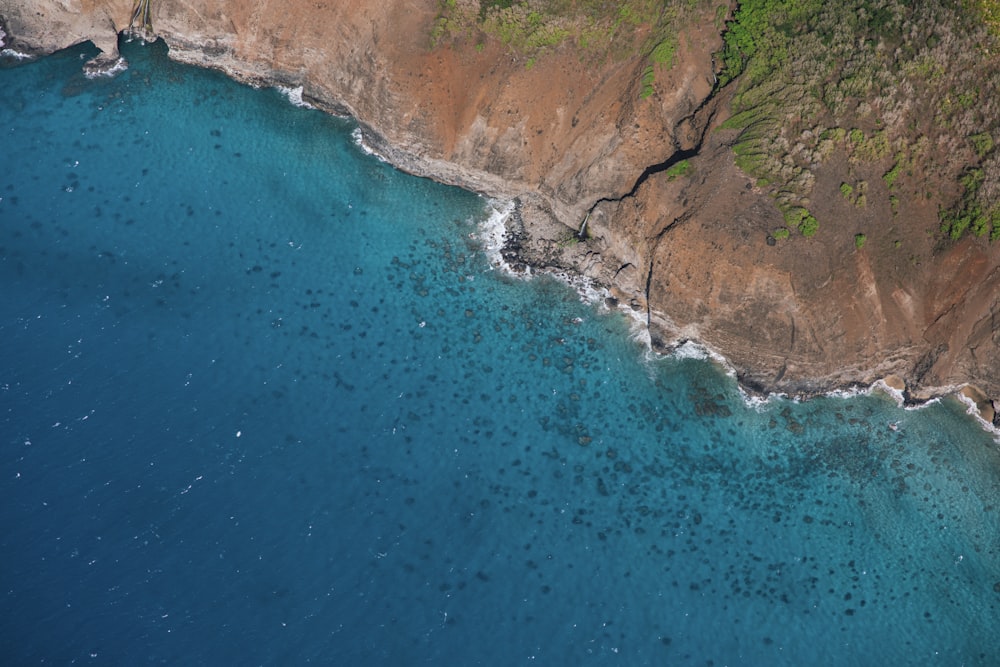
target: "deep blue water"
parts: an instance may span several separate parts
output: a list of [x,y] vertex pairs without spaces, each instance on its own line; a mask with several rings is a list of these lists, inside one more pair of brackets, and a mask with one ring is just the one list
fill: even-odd
[[1000,458],[996,444],[952,401],[908,412],[881,395],[745,406],[732,379],[700,359],[649,359],[621,315],[601,313],[555,280],[510,280],[493,271],[475,235],[487,204],[472,194],[399,173],[355,148],[349,122],[290,105],[278,92],[245,88],[217,74],[170,63],[162,46],[125,48],[133,67],[113,80],[87,80],[79,73],[86,46],[0,72],[0,659],[5,664],[432,664],[997,665],[1000,654]]

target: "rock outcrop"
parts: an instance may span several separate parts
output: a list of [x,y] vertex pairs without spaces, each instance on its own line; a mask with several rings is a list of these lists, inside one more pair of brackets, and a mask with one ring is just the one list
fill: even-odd
[[[654,345],[665,348],[680,340],[698,340],[729,358],[748,387],[807,394],[899,375],[916,398],[972,382],[992,398],[1000,395],[1000,245],[973,238],[944,243],[921,231],[906,236],[890,229],[887,196],[861,214],[836,197],[839,178],[819,173],[812,212],[848,227],[862,223],[868,241],[858,249],[851,234],[824,234],[776,244],[770,233],[782,219],[771,198],[734,166],[727,133],[717,127],[727,113],[726,89],[716,95],[714,54],[722,41],[710,15],[692,23],[679,41],[674,62],[648,98],[639,95],[647,57],[589,60],[568,48],[556,49],[531,63],[493,40],[477,48],[431,47],[429,34],[439,6],[435,0],[161,0],[153,4],[153,26],[177,60],[220,69],[251,83],[302,87],[307,98],[330,111],[355,116],[376,148],[404,170],[487,193],[522,200],[527,259],[587,274],[607,286],[624,303],[646,314]],[[117,57],[117,34],[129,24],[132,0],[0,0],[0,15],[15,49],[45,53],[89,39],[110,57]],[[916,230],[934,229],[937,212],[916,199],[901,212]],[[681,177],[665,168],[684,156],[691,170]],[[566,244],[586,220],[587,239]]]

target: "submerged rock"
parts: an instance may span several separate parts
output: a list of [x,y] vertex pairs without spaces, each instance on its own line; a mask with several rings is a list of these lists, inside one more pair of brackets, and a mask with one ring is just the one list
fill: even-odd
[[[873,186],[849,214],[868,224],[862,251],[853,234],[822,231],[813,238],[789,238],[774,198],[733,164],[733,133],[719,126],[728,113],[732,85],[719,90],[714,55],[723,45],[714,10],[692,18],[668,66],[657,69],[655,90],[641,89],[649,55],[641,50],[592,61],[567,43],[530,60],[495,40],[430,47],[430,36],[440,9],[437,2],[353,1],[323,8],[296,0],[250,8],[245,0],[153,2],[150,20],[178,60],[222,70],[241,80],[296,89],[326,110],[358,118],[371,149],[404,170],[496,196],[520,199],[502,254],[508,264],[526,273],[533,266],[586,275],[609,289],[647,323],[650,339],[666,350],[678,340],[697,340],[729,359],[746,385],[763,390],[805,394],[871,382],[891,374],[902,378],[915,397],[933,395],[971,381],[988,397],[1000,397],[1000,334],[993,328],[1000,312],[1000,244],[970,237],[943,247],[936,239],[938,207],[918,196],[896,199],[912,233],[895,233],[888,191]],[[129,23],[128,5],[98,0],[73,9],[60,0],[6,0],[3,12],[13,45],[28,52],[47,52],[89,39],[103,52],[85,67],[92,74],[111,74],[125,65],[117,56],[117,36]],[[844,219],[841,169],[817,170],[808,206],[822,220]],[[857,167],[872,184],[882,185],[883,164]]]

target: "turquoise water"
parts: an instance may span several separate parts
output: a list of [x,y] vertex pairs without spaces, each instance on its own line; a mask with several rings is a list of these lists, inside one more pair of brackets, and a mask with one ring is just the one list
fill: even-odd
[[619,314],[601,314],[555,280],[513,281],[493,272],[475,236],[488,207],[475,195],[402,174],[360,152],[350,139],[351,123],[292,106],[278,92],[245,88],[215,74],[170,63],[161,46],[125,47],[133,67],[113,80],[86,80],[79,72],[87,47],[0,71],[3,168],[0,173],[0,647],[4,664],[406,664],[997,665],[1000,648],[1000,460],[996,444],[951,401],[909,412],[878,395],[744,406],[733,381],[704,360],[648,359]]

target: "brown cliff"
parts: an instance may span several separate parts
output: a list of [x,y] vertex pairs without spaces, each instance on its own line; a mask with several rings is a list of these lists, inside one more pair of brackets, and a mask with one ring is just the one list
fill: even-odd
[[[700,341],[728,357],[747,386],[802,394],[871,382],[890,373],[903,377],[916,398],[969,382],[1000,398],[1000,245],[969,237],[952,244],[927,233],[903,234],[889,223],[888,196],[874,187],[864,212],[850,206],[835,192],[841,181],[835,162],[819,172],[811,210],[847,230],[778,244],[770,234],[782,220],[773,200],[732,164],[731,136],[717,127],[729,110],[725,94],[712,98],[720,28],[708,16],[687,28],[673,63],[647,99],[639,94],[646,56],[586,60],[569,48],[553,49],[532,63],[499,43],[431,47],[429,37],[439,4],[431,0],[256,0],[164,0],[153,4],[153,25],[177,60],[217,68],[250,82],[302,86],[307,97],[326,109],[356,117],[380,151],[403,169],[494,195],[520,198],[528,241],[523,254],[531,261],[568,268],[597,278],[624,302],[646,313],[654,343],[663,348],[686,338]],[[0,15],[16,48],[44,53],[88,39],[115,57],[117,33],[129,24],[131,0],[0,0]],[[917,230],[935,229],[937,211],[917,197],[900,214]],[[692,171],[681,177],[664,168],[683,155]],[[567,244],[586,219],[588,239]],[[861,249],[853,241],[855,228],[867,235]]]

